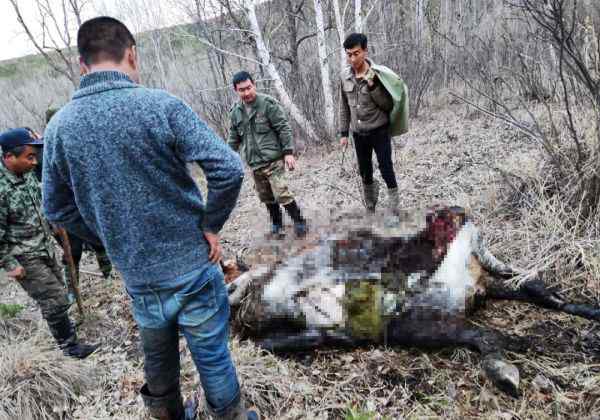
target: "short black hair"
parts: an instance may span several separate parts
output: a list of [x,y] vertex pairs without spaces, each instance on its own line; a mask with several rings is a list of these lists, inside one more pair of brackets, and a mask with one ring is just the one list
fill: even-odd
[[246,71],[240,71],[236,73],[235,73],[232,79],[234,90],[237,86],[237,84],[241,83],[247,80],[249,80],[253,83],[255,82],[254,81],[250,73]]
[[117,63],[121,62],[125,54],[126,49],[136,45],[135,39],[127,27],[120,21],[111,17],[103,16],[91,19],[83,23],[79,28],[77,38],[78,51],[83,61],[86,65],[90,65],[102,60],[109,60]]
[[362,33],[352,33],[347,36],[343,44],[344,49],[351,49],[355,47],[359,46],[363,49],[367,49],[367,43],[368,43],[366,35]]
[[11,154],[17,158],[21,156],[25,151],[27,146],[23,145],[19,145],[21,146],[16,146],[10,147],[2,146],[2,156],[3,158]]

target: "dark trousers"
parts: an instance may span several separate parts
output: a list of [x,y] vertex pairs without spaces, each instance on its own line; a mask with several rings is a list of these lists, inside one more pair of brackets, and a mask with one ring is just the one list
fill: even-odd
[[[83,240],[78,237],[74,235],[70,234],[69,237],[69,241],[74,262],[76,267],[78,267],[84,250],[84,247],[87,246],[91,247],[96,253],[104,253],[105,251],[103,245],[86,244]],[[68,265],[63,255],[63,265]]]
[[390,137],[389,126],[384,126],[367,133],[353,133],[354,142],[359,168],[360,175],[364,184],[368,185],[373,183],[373,168],[372,157],[373,151],[375,151],[381,175],[385,182],[388,188],[397,188],[397,184],[392,161],[391,135]]

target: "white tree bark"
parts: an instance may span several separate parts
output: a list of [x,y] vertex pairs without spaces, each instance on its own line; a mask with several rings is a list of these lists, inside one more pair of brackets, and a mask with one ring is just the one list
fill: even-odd
[[315,17],[317,28],[317,33],[318,53],[320,65],[321,77],[324,98],[326,127],[329,136],[333,138],[335,134],[335,120],[333,96],[330,79],[330,73],[329,60],[326,46],[327,46],[324,27],[325,26],[322,5],[322,0],[314,0]]
[[318,141],[319,139],[313,126],[298,107],[294,103],[285,88],[279,73],[271,59],[270,53],[265,43],[258,21],[256,13],[256,3],[260,0],[246,0],[244,10],[250,25],[251,30],[253,33],[260,62],[266,70],[269,76],[273,81],[274,87],[278,94],[282,104],[288,111],[290,115],[303,130],[308,137],[313,140]]
[[343,45],[345,38],[345,24],[343,16],[340,9],[339,0],[333,0],[333,5],[337,31],[339,40],[340,60],[340,71],[343,71],[346,65],[346,58],[345,51]]
[[363,29],[362,8],[362,1],[360,0],[355,0],[355,31],[359,33],[361,33]]
[[417,47],[420,47],[422,43],[424,27],[425,10],[427,4],[427,0],[416,0],[415,5],[415,38]]

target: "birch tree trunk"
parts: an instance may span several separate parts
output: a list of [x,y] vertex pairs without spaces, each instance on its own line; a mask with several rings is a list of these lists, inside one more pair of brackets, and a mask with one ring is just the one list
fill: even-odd
[[360,0],[355,0],[355,31],[359,33],[363,32],[362,31],[363,26],[362,13],[362,1]]
[[244,10],[254,36],[257,49],[257,54],[262,65],[266,69],[267,73],[272,80],[275,89],[279,95],[282,105],[287,109],[291,116],[302,129],[310,140],[318,141],[319,139],[313,126],[298,107],[295,105],[284,86],[282,79],[271,59],[270,53],[264,41],[256,13],[256,2],[259,0],[247,0],[244,5]]
[[343,71],[346,65],[346,57],[343,45],[345,38],[345,24],[340,8],[339,0],[333,0],[333,5],[336,24],[337,31],[339,40],[340,60],[340,71]]
[[329,60],[326,46],[327,46],[324,27],[325,26],[322,5],[322,0],[314,0],[315,18],[316,19],[317,33],[318,53],[320,66],[321,76],[325,107],[325,116],[327,132],[330,137],[333,138],[335,134],[335,121],[333,95],[331,87]]

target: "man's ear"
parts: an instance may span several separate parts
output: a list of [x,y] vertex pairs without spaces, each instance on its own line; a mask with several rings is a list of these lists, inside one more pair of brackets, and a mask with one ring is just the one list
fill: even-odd
[[131,47],[127,49],[127,56],[128,63],[134,70],[138,70],[138,58],[137,47],[136,45],[132,45]]
[[86,63],[84,61],[83,57],[80,56],[79,58],[80,76],[83,76],[91,72],[90,71],[90,70]]

